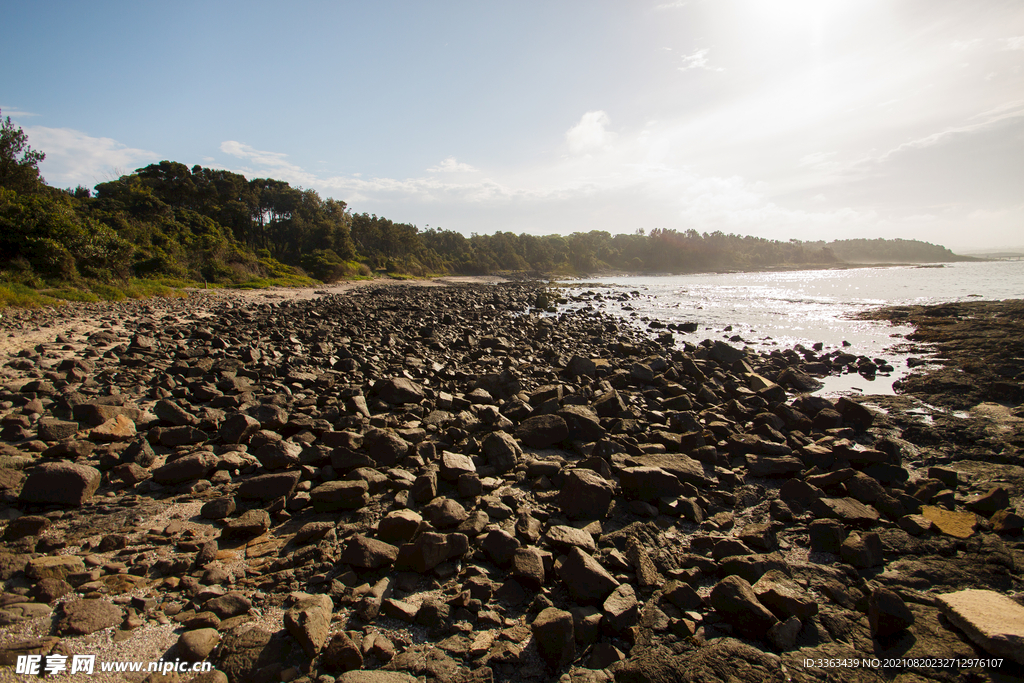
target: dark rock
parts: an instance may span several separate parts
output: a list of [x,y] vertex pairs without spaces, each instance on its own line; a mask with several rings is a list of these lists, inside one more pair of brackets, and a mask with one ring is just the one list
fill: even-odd
[[614,484],[592,471],[585,469],[573,469],[566,472],[565,483],[560,494],[560,503],[562,511],[571,519],[597,519],[605,517],[608,513],[614,492]]
[[269,501],[284,496],[290,496],[300,481],[301,475],[300,471],[291,471],[256,476],[243,482],[237,492],[238,498],[265,501]]
[[101,475],[99,471],[92,467],[65,462],[39,463],[31,470],[25,482],[19,497],[22,502],[42,504],[55,504],[67,506],[80,506],[89,501],[100,485]]
[[882,639],[888,638],[908,628],[914,624],[915,618],[902,599],[893,591],[883,588],[876,588],[871,592],[868,602],[868,612],[870,628],[873,635]]
[[763,639],[768,631],[778,620],[766,607],[759,602],[750,584],[739,576],[727,576],[718,583],[712,591],[709,600],[712,607],[739,632],[754,639]]
[[521,422],[516,435],[525,445],[535,448],[547,448],[563,441],[569,437],[569,429],[564,419],[557,415],[534,415]]
[[552,668],[557,669],[573,660],[575,655],[574,621],[571,613],[557,609],[553,607],[549,607],[540,612],[537,617],[531,625],[531,630],[541,658]]
[[620,584],[593,557],[578,548],[572,548],[558,570],[559,576],[575,600],[579,602],[592,604],[601,602]]

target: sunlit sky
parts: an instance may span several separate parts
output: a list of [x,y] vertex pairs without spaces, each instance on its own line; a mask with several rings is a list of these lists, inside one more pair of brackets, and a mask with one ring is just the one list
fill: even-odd
[[0,110],[28,132],[30,144],[48,155],[40,167],[48,183],[61,187],[90,186],[164,159],[281,179],[348,202],[353,211],[462,232],[565,233],[598,229],[614,233],[656,228],[747,234],[780,240],[898,237],[941,243],[958,251],[1024,245],[1024,4],[1018,0],[633,0],[286,2],[34,2],[6,3],[0,54]]

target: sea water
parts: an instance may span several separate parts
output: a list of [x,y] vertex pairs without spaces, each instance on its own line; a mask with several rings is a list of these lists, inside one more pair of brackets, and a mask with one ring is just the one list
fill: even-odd
[[850,353],[888,361],[896,371],[870,379],[852,373],[824,378],[826,395],[854,392],[893,394],[892,383],[909,373],[908,357],[929,358],[935,352],[922,352],[920,345],[909,344],[904,338],[914,328],[889,322],[857,319],[856,315],[882,306],[935,304],[943,302],[1024,298],[1024,261],[979,262],[789,271],[698,274],[671,276],[610,276],[565,283],[570,308],[593,306],[645,328],[652,321],[667,323],[697,323],[697,332],[685,333],[673,329],[676,345],[697,344],[705,339],[720,340],[761,352],[822,343],[825,351],[841,348]]

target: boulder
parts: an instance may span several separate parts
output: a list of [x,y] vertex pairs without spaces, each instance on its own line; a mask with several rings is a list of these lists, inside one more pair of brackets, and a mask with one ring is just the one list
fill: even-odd
[[548,607],[540,612],[537,617],[531,625],[531,631],[539,653],[541,657],[551,668],[556,669],[572,661],[575,657],[574,619],[571,613],[552,607]]
[[50,462],[39,464],[31,470],[25,482],[19,497],[22,502],[42,504],[55,504],[67,506],[80,506],[89,501],[100,485],[101,473],[93,467],[66,462]]
[[748,637],[760,640],[764,639],[769,629],[779,621],[764,605],[759,602],[750,584],[738,576],[727,576],[714,587],[709,598],[710,605],[738,632]]
[[591,556],[578,548],[572,548],[558,569],[558,574],[574,599],[578,602],[591,604],[602,603],[609,594],[618,587],[619,582]]

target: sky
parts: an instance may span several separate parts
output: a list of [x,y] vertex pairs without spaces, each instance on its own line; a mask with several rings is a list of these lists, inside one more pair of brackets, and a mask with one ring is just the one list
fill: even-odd
[[599,230],[622,234],[657,228],[732,233],[779,239],[917,238],[963,251],[1024,245],[1024,4],[1018,0],[594,0],[287,2],[65,2],[7,2],[0,54],[0,112],[27,131],[30,146],[47,154],[40,171],[51,186],[92,186],[164,159],[282,180],[347,202],[350,208],[427,228],[486,234],[498,231],[544,234]]

